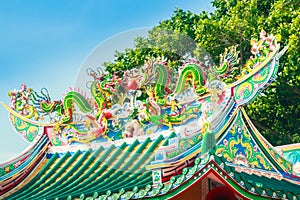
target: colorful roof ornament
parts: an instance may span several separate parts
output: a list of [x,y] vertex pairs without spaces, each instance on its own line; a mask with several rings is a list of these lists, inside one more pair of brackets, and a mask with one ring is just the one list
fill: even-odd
[[79,90],[71,89],[62,100],[53,100],[45,87],[39,92],[22,84],[19,90],[9,91],[10,105],[2,104],[9,112],[11,121],[15,129],[31,146],[19,156],[0,165],[0,199],[150,199],[192,199],[197,195],[200,199],[212,198],[220,191],[225,191],[229,199],[233,196],[238,199],[300,199],[300,179],[298,167],[298,145],[274,147],[261,135],[248,118],[243,106],[251,101],[277,77],[279,59],[287,49],[281,50],[275,37],[262,31],[259,41],[252,39],[251,56],[244,66],[238,66],[239,60],[236,47],[229,47],[221,57],[220,65],[209,68],[202,62],[188,61],[176,71],[171,70],[164,61],[148,61],[142,66],[110,75],[100,70],[87,69],[87,73],[92,79],[87,85],[91,94],[86,94]]

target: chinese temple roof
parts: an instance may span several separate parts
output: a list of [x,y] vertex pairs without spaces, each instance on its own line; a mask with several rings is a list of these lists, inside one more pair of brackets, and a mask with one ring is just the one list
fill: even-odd
[[[59,152],[54,153],[50,150],[39,163],[23,182],[7,193],[3,195],[4,199],[71,199],[75,198],[82,199],[105,199],[109,197],[112,199],[125,199],[154,198],[163,196],[166,198],[176,196],[186,188],[212,174],[221,182],[229,184],[235,190],[244,196],[250,199],[265,199],[269,198],[280,199],[284,198],[291,199],[300,199],[299,187],[300,177],[295,176],[291,177],[289,173],[276,169],[277,173],[264,170],[256,170],[242,165],[236,166],[229,162],[227,157],[221,153],[217,154],[219,145],[205,156],[201,156],[195,159],[194,165],[183,168],[182,173],[174,176],[167,182],[158,184],[156,187],[152,187],[152,172],[146,169],[158,148],[166,144],[167,139],[161,136],[152,141],[148,138],[142,142],[135,140],[130,144],[124,143],[119,146],[112,145],[105,149],[101,146],[97,149],[79,150],[72,152],[68,151],[63,153]],[[219,142],[230,132],[234,124],[238,124],[238,118],[242,112],[240,111],[235,114],[236,120],[232,120],[232,126],[228,126],[227,133],[220,137]],[[42,137],[38,143],[45,147],[45,137]],[[266,156],[266,159],[272,159]]]
[[[122,80],[117,76],[104,77],[101,73],[89,72],[95,79],[91,86],[94,99],[89,99],[75,91],[70,91],[62,101],[51,101],[44,89],[39,94],[23,85],[20,90],[10,92],[11,102],[9,106],[3,104],[10,114],[10,118],[15,128],[32,145],[19,156],[0,165],[0,199],[96,199],[176,199],[207,179],[211,180],[217,185],[224,185],[233,192],[236,198],[243,199],[300,199],[300,178],[297,166],[300,162],[299,155],[300,144],[277,147],[273,147],[259,132],[252,123],[243,108],[245,104],[253,100],[270,82],[275,80],[278,67],[278,60],[285,50],[279,52],[279,45],[271,35],[268,41],[265,36],[255,45],[262,46],[256,51],[263,50],[253,58],[244,73],[232,83],[226,84],[215,78],[207,78],[206,84],[202,66],[195,62],[189,63],[184,66],[178,79],[177,85],[168,85],[169,70],[162,62],[140,70],[141,74],[134,74],[141,82],[151,84],[149,77],[159,78],[154,92],[148,91],[148,97],[142,101],[137,99],[144,93],[142,85],[130,78],[135,71],[125,72]],[[220,76],[232,72],[236,55],[232,47],[225,56],[228,63],[214,68]],[[160,83],[165,83],[167,87],[175,89],[173,93],[167,93]],[[128,90],[126,95],[115,93]],[[51,119],[45,122],[45,116]],[[151,70],[157,72],[151,75]],[[113,105],[114,100],[119,102]]]

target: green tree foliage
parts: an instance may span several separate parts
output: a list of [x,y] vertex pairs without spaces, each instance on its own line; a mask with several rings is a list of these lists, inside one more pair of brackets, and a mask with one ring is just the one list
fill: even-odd
[[[283,46],[289,45],[289,48],[285,55],[280,58],[280,67],[277,81],[273,83],[253,102],[247,106],[247,112],[255,124],[268,140],[274,145],[281,145],[291,143],[300,142],[300,26],[300,5],[299,0],[215,0],[212,3],[215,8],[213,13],[204,12],[197,14],[179,9],[175,10],[171,18],[161,22],[150,31],[148,38],[136,38],[136,49],[128,49],[124,52],[117,52],[114,61],[105,63],[107,70],[112,73],[113,72],[130,68],[136,66],[142,65],[147,59],[155,57],[164,57],[172,67],[182,64],[182,60],[189,57],[195,57],[201,60],[208,52],[214,62],[218,64],[220,52],[222,53],[226,47],[237,45],[240,52],[241,63],[243,64],[250,57],[250,40],[253,36],[257,38],[262,29],[277,36]],[[169,35],[167,31],[161,30],[170,30],[177,34]],[[182,34],[188,36],[190,40],[182,39]]]
[[264,131],[265,135],[273,144],[278,145],[296,142],[300,142],[300,52],[300,3],[284,0],[280,0],[273,3],[265,19],[260,19],[259,28],[264,27],[269,32],[281,35],[282,40],[280,44],[290,46],[287,52],[280,60],[280,68],[277,81],[268,88],[265,92],[266,95],[261,96],[254,102],[248,106],[248,112],[254,120],[256,125]]

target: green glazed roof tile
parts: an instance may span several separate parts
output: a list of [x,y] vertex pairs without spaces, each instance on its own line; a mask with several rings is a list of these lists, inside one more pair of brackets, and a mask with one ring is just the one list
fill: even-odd
[[[73,173],[80,168],[90,155],[90,151],[87,151],[87,152],[83,154],[79,160],[75,162],[71,169],[68,170],[67,173],[63,174],[65,175],[58,180],[60,181],[56,181],[54,184],[53,183],[49,189],[48,187],[48,192],[42,193],[42,196],[53,196],[54,194],[58,194],[57,192],[57,188],[63,188],[72,182],[76,177],[77,176]],[[71,159],[68,164],[65,166],[73,164],[72,163]],[[75,155],[78,153],[80,156],[80,152],[76,152],[76,154],[71,157],[74,157],[75,159]],[[62,170],[64,170],[63,168]],[[51,187],[51,191],[50,189]]]
[[83,192],[89,188],[97,184],[97,182],[101,177],[101,176],[109,166],[109,165],[113,163],[120,154],[122,151],[126,146],[125,142],[124,144],[123,144],[119,147],[115,149],[114,150],[110,155],[109,157],[107,154],[107,157],[103,159],[105,159],[107,158],[105,165],[100,165],[100,167],[95,171],[91,171],[91,175],[71,189],[70,195],[71,194],[72,196],[76,196],[79,194]]
[[[102,152],[103,152],[103,148],[98,148],[100,149],[93,153],[87,162],[76,174],[77,177],[74,182],[72,182],[64,188],[63,188],[59,191],[57,191],[57,194],[68,194],[68,192],[71,192],[74,186],[76,186],[84,180],[98,168],[98,166],[102,163],[98,161],[100,160],[104,161],[106,157],[114,150],[114,146],[112,145],[102,154],[99,153]],[[85,173],[83,172],[86,171]]]

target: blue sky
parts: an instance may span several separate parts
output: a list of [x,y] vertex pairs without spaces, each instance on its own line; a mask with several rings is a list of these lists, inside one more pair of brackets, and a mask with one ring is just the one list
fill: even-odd
[[[0,101],[10,103],[6,93],[11,89],[18,88],[23,82],[37,90],[43,87],[47,87],[50,93],[56,97],[61,97],[65,93],[69,86],[73,85],[82,65],[89,54],[97,45],[112,36],[122,32],[138,28],[152,27],[158,24],[162,20],[170,18],[176,6],[185,10],[190,10],[195,13],[200,13],[202,10],[211,11],[212,7],[210,1],[196,0],[150,0],[146,1],[130,0],[126,1],[118,0],[88,0],[84,1],[78,0],[56,0],[48,1],[30,0],[26,1],[16,0],[2,0],[0,3]],[[8,115],[4,108],[0,107],[0,162],[4,161],[17,155],[23,151],[29,144],[23,141],[21,137],[14,132],[8,119]]]

